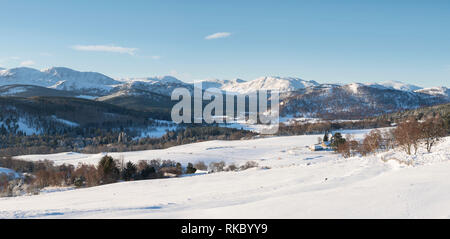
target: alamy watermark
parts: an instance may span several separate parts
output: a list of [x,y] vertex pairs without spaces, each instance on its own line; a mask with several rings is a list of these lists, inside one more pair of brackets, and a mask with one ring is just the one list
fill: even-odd
[[[258,125],[259,132],[263,134],[274,134],[278,132],[279,124],[279,92],[275,91],[259,90],[244,94],[239,94],[231,93],[215,88],[211,88],[203,89],[202,81],[194,84],[193,90],[185,88],[177,88],[172,92],[171,99],[179,102],[173,106],[171,114],[172,121],[176,123],[202,123],[211,124],[238,123],[244,125]],[[204,101],[210,102],[205,106]]]

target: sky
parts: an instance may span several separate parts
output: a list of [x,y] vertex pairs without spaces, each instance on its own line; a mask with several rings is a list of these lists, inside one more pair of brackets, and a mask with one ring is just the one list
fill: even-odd
[[133,0],[129,1],[95,0],[53,0],[0,0],[0,67],[9,68],[24,66],[40,69],[56,66],[63,66],[82,71],[100,72],[114,78],[171,75],[185,81],[190,81],[215,78],[251,80],[263,76],[298,77],[323,83],[335,83],[400,81],[425,87],[441,85],[449,87],[450,77],[450,1],[362,0],[356,1],[340,0],[250,1],[211,1]]

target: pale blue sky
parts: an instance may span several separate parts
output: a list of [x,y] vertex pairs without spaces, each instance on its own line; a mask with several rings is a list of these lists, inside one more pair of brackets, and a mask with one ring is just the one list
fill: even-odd
[[250,80],[260,76],[294,76],[323,83],[376,82],[394,80],[426,86],[442,85],[449,86],[450,72],[450,1],[401,1],[363,1],[322,1],[318,0],[302,1],[209,1],[167,1],[141,1],[29,0],[0,0],[0,67],[10,68],[22,65],[41,69],[52,66],[64,66],[83,71],[97,71],[113,77],[139,77],[161,75],[172,75],[187,81],[210,78],[230,79],[239,78]]

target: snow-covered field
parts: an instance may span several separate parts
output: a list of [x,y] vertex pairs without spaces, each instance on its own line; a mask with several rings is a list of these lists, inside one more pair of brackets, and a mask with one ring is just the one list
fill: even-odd
[[[446,138],[435,147],[432,153],[420,151],[417,156],[407,158],[403,152],[394,151],[367,157],[356,157],[345,159],[331,152],[312,152],[306,147],[317,142],[318,135],[304,136],[276,137],[242,141],[213,141],[180,146],[161,150],[109,154],[117,158],[121,156],[127,161],[149,160],[158,158],[175,160],[184,163],[202,161],[207,163],[222,161],[239,164],[252,160],[257,162],[260,167],[238,172],[225,172],[182,177],[178,178],[130,182],[126,182],[76,190],[52,190],[40,195],[0,199],[0,218],[450,218],[450,137]],[[76,164],[80,162],[96,163],[103,154],[90,155],[71,153],[64,154],[23,156],[19,158],[32,160],[49,159],[59,164],[66,163]],[[415,166],[407,166],[391,160],[386,163],[380,159],[415,160]],[[353,133],[360,138],[366,131],[353,131],[345,133]]]
[[[129,161],[134,162],[141,160],[150,160],[154,159],[173,160],[184,164],[202,161],[206,163],[224,161],[228,163],[244,163],[251,160],[261,162],[269,166],[283,164],[288,165],[299,162],[299,157],[305,156],[314,157],[318,156],[328,159],[337,157],[331,153],[324,153],[327,157],[323,157],[324,152],[312,152],[307,148],[312,144],[317,143],[317,138],[324,135],[309,135],[305,136],[272,137],[241,141],[210,141],[192,144],[183,145],[161,150],[154,150],[114,153],[107,154],[117,159],[123,158],[125,162]],[[64,153],[45,155],[28,155],[15,157],[21,159],[35,161],[47,159],[53,161],[58,165],[66,163],[76,165],[80,163],[96,164],[106,153],[94,154],[84,154],[70,152]],[[345,130],[340,132],[344,134],[351,134],[358,138],[362,138],[364,134],[371,130]],[[277,160],[279,158],[283,159],[282,162]]]

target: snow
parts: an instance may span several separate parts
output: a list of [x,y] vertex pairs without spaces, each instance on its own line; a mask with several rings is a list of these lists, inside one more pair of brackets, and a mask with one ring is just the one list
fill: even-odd
[[160,94],[167,95],[171,95],[172,91],[177,88],[191,88],[191,85],[183,82],[171,76],[157,76],[159,77],[139,78],[127,78],[118,80],[123,84],[118,87],[122,90],[137,89],[144,90]]
[[62,90],[83,90],[108,91],[112,89],[119,82],[102,74],[94,72],[81,72],[62,67],[54,67],[46,69],[40,71],[32,68],[24,67],[16,68],[0,71],[0,85],[11,85],[16,84],[29,85],[33,85]]
[[173,84],[183,84],[185,83],[179,80],[174,77],[170,76],[155,76],[157,77],[153,77],[135,78],[131,78],[117,79],[120,81],[129,83],[136,82],[144,82],[152,84],[160,83]]
[[258,124],[248,123],[242,120],[238,120],[236,121],[235,121],[228,123],[219,124],[220,127],[230,128],[237,129],[241,129],[257,133],[271,132],[269,131],[277,127],[277,125],[268,125]]
[[415,91],[415,92],[427,94],[437,96],[442,96],[450,98],[450,89],[446,87],[432,87],[430,88],[426,88],[418,90]]
[[320,85],[314,81],[309,81],[303,80],[299,78],[287,77],[261,77],[251,81],[245,81],[238,79],[230,81],[211,80],[209,81],[207,80],[202,82],[203,86],[212,86],[216,88],[219,88],[230,93],[247,94],[253,92],[257,90],[271,90],[283,92],[294,91],[305,88]]
[[21,177],[20,174],[15,171],[11,169],[5,168],[0,167],[0,176],[3,175],[12,176],[14,178],[19,178]]
[[[288,164],[295,162],[298,155],[304,154],[308,155],[310,153],[307,147],[312,143],[317,143],[317,137],[324,135],[309,135],[305,136],[269,137],[243,141],[239,140],[235,141],[220,141],[218,140],[178,146],[165,149],[114,153],[107,154],[115,158],[122,158],[126,161],[138,162],[139,160],[164,159],[174,160],[185,165],[190,162],[194,163],[201,161],[206,163],[224,161],[230,163],[242,164],[252,160],[257,161],[272,158],[274,153],[284,158],[286,156],[286,160],[282,161]],[[30,155],[18,156],[17,158],[26,160],[37,161],[46,159],[54,161],[56,165],[67,164],[79,165],[77,163],[84,163],[95,164],[107,153],[93,154],[85,154],[70,152],[66,153],[43,155]],[[341,131],[345,137],[346,134],[353,134],[358,138],[371,130],[346,130],[348,131]],[[296,152],[295,154],[288,154],[287,151]],[[284,157],[281,151],[286,152]]]
[[398,90],[411,92],[422,89],[422,87],[397,81],[385,81],[387,82],[377,83],[372,83],[366,84],[369,86],[381,88],[385,88]]
[[[63,67],[54,67],[42,70],[24,67],[0,70],[0,86],[13,85],[19,84],[24,85],[35,85],[60,90],[75,91],[79,93],[81,98],[93,99],[93,96],[107,96],[122,91],[133,89],[138,89],[165,95],[170,95],[175,88],[183,87],[192,90],[194,86],[192,83],[183,82],[172,76],[160,76],[154,77],[132,78],[114,79],[100,73],[94,72],[81,72]],[[262,77],[252,80],[247,81],[240,79],[225,80],[213,79],[209,79],[201,81],[202,85],[204,89],[212,88],[218,88],[231,94],[248,94],[260,90],[271,90],[283,93],[316,87],[332,89],[339,85],[321,84],[312,80],[304,80],[300,78],[292,77],[275,77]],[[394,81],[386,81],[388,82],[363,84],[359,83],[354,83],[346,86],[354,93],[358,93],[358,87],[363,85],[376,88],[387,89],[392,89],[411,92],[419,92],[431,95],[443,95],[448,97],[450,91],[445,87],[436,87],[424,89],[415,85]]]
[[352,93],[357,94],[358,94],[358,88],[362,85],[358,83],[354,83],[347,85],[347,86]]
[[[13,124],[14,123],[10,123],[9,127],[15,127],[13,126],[17,125],[17,129],[16,132],[21,131],[27,135],[39,134],[43,131],[39,129],[38,129],[29,122],[29,121],[22,117],[21,117],[16,120],[18,121]],[[0,127],[3,126],[5,126],[5,128],[8,128],[8,126],[5,121],[0,121]]]
[[42,130],[36,129],[37,128],[30,125],[30,124],[21,118],[18,122],[18,126],[19,126],[18,130],[23,132],[27,135],[40,134]]
[[26,92],[28,90],[27,87],[12,87],[8,89],[0,94],[2,96],[9,96],[14,95],[20,93]]
[[64,124],[71,127],[78,127],[79,125],[80,124],[67,120],[58,118],[54,115],[53,114],[52,119]]
[[74,190],[77,188],[73,187],[46,187],[42,189],[39,192],[39,194],[45,194],[58,192],[62,192],[67,191]]
[[87,95],[79,95],[75,97],[78,98],[91,100],[94,100],[98,97]]
[[202,87],[204,89],[212,88],[216,88],[220,89],[224,88],[238,85],[242,83],[243,83],[247,82],[241,79],[226,80],[214,79],[208,79],[206,80],[201,81]]
[[[0,199],[0,218],[450,218],[450,182],[447,175],[450,170],[450,137],[446,138],[435,147],[432,153],[421,151],[414,158],[416,163],[412,166],[397,162],[391,158],[407,159],[404,153],[396,150],[366,157],[354,157],[345,159],[329,151],[312,152],[306,146],[316,142],[318,135],[273,137],[241,141],[212,141],[179,146],[168,149],[121,153],[110,153],[114,157],[123,156],[125,160],[172,159],[183,163],[201,161],[206,163],[224,160],[227,164],[234,163],[241,164],[251,160],[256,161],[260,167],[237,172],[225,172],[209,174],[203,173],[195,176],[119,183],[83,189],[47,191],[40,195]],[[84,162],[89,163],[96,163],[103,154],[92,155],[73,153],[64,154],[24,156],[18,158],[33,160],[45,159],[54,160],[59,164]],[[368,130],[343,132],[355,134],[359,138]]]
[[164,126],[150,127],[146,129],[142,130],[140,130],[140,136],[136,138],[148,138],[146,137],[153,138],[159,138],[165,135],[168,131],[172,131],[176,130],[178,126],[174,125],[170,125],[172,126]]
[[357,122],[361,120],[325,120],[320,118],[304,117],[296,117],[292,115],[286,115],[288,116],[280,117],[280,123],[282,123],[285,125],[304,124],[310,123],[308,124],[317,123],[323,123],[327,122],[334,123],[353,122]]

